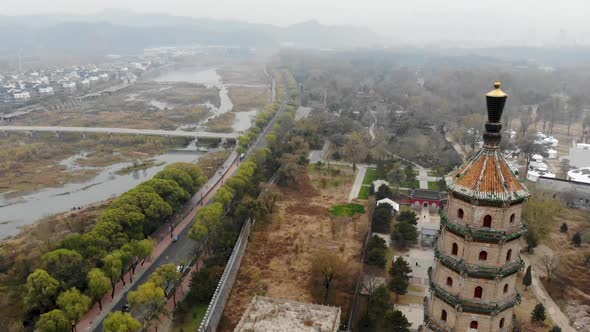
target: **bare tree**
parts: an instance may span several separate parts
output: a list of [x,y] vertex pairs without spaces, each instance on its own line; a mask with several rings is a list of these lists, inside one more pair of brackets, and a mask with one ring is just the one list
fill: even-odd
[[555,255],[544,255],[540,258],[542,263],[545,268],[549,284],[555,273],[556,268],[560,265],[560,260],[559,256]]
[[270,215],[273,213],[276,202],[280,200],[281,195],[276,186],[272,185],[268,185],[263,188],[259,199],[267,213]]
[[345,145],[344,148],[346,155],[351,159],[353,166],[353,171],[356,171],[356,165],[361,161],[367,157],[368,151],[364,139],[361,134],[357,132],[353,132],[350,136]]
[[322,249],[315,254],[312,258],[311,264],[312,262],[311,273],[313,282],[321,289],[323,303],[327,303],[328,298],[330,293],[333,289],[335,284],[346,278],[346,264],[340,257],[333,252],[326,249]]
[[530,107],[526,108],[526,106],[521,113],[520,117],[519,117],[521,128],[522,137],[523,136],[525,136],[532,121],[531,116],[531,111],[532,111]]
[[371,297],[377,288],[382,285],[385,285],[385,281],[384,278],[378,277],[374,277],[369,275],[365,275],[363,279],[363,282],[362,286],[368,297]]

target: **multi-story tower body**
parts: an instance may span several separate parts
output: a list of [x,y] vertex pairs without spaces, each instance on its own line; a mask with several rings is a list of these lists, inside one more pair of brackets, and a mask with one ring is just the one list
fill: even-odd
[[516,292],[517,273],[524,265],[520,257],[520,238],[526,234],[526,227],[521,221],[522,204],[530,197],[527,189],[509,167],[499,150],[502,113],[507,96],[500,88],[500,83],[495,82],[495,89],[486,95],[488,118],[485,127],[483,148],[463,164],[445,177],[448,189],[448,204],[441,218],[441,232],[435,251],[436,263],[430,274],[430,285],[431,297],[426,301],[425,326],[429,331],[511,331],[514,307],[520,303],[520,295]]

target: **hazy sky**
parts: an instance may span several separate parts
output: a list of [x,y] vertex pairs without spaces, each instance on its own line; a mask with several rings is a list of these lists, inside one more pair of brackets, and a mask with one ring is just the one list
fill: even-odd
[[525,40],[530,44],[540,43],[585,42],[590,40],[590,21],[586,18],[590,11],[590,0],[498,0],[494,1],[484,0],[271,0],[114,0],[22,0],[18,1],[0,0],[0,13],[6,15],[34,14],[59,12],[64,13],[89,14],[108,8],[118,8],[147,13],[163,13],[186,16],[224,18],[280,25],[286,25],[314,18],[325,24],[352,24],[366,26],[381,34],[400,41],[459,40],[471,40],[516,42]]

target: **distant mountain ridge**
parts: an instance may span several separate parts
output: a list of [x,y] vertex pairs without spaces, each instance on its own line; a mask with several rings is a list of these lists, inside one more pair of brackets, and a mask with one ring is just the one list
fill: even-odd
[[120,10],[106,10],[93,15],[71,15],[63,14],[20,16],[0,16],[0,53],[13,53],[20,49],[27,51],[58,51],[82,53],[89,52],[130,52],[149,47],[192,45],[196,44],[234,46],[265,47],[275,47],[287,43],[300,47],[327,48],[340,48],[372,46],[380,43],[380,38],[368,28],[349,26],[328,26],[312,20],[284,27],[231,20],[222,20],[207,18],[197,18],[155,14],[138,14],[133,12]]

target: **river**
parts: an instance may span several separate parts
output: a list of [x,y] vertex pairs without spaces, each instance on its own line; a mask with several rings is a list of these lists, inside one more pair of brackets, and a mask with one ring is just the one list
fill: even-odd
[[[69,183],[59,188],[46,188],[27,195],[11,199],[0,199],[0,238],[15,235],[25,226],[51,215],[68,211],[75,207],[80,207],[118,196],[139,184],[151,178],[168,164],[176,162],[195,162],[204,153],[194,152],[166,153],[153,158],[156,164],[164,163],[164,164],[122,175],[116,175],[117,171],[131,165],[132,162],[118,163],[104,168],[92,179],[79,183]],[[75,163],[76,156],[81,158],[80,154],[65,160],[60,163],[70,169],[79,169],[84,168]]]
[[[187,124],[178,127],[177,130],[202,130],[206,129],[204,125],[208,120],[231,111],[234,106],[229,96],[228,86],[242,86],[265,87],[265,85],[229,84],[224,84],[221,77],[218,73],[216,68],[188,68],[180,70],[176,70],[168,72],[155,78],[154,81],[159,82],[184,82],[204,84],[208,88],[214,87],[219,88],[220,106],[218,107],[208,102],[202,104],[211,111],[212,115],[208,117],[199,123]],[[252,124],[253,120],[257,114],[256,110],[244,112],[236,112],[234,121],[231,128],[235,132],[245,132]],[[164,108],[166,105],[158,105],[157,108]]]
[[[9,199],[0,195],[0,238],[5,238],[19,233],[24,226],[31,224],[45,217],[69,211],[74,207],[81,207],[118,196],[142,182],[151,178],[168,164],[176,162],[194,162],[204,154],[197,151],[184,151],[167,153],[154,157],[156,164],[163,163],[164,164],[122,175],[117,175],[116,172],[132,164],[131,162],[119,163],[103,168],[93,168],[99,170],[98,174],[91,179],[80,183],[69,183],[59,188],[47,188],[22,196]],[[179,71],[172,71],[155,78],[156,81],[181,81],[204,84],[209,87],[218,87],[220,92],[220,103],[219,107],[209,103],[205,104],[215,116],[231,111],[233,107],[227,88],[223,83],[215,68],[206,69],[190,69]],[[238,113],[232,128],[236,131],[244,131],[250,127],[255,111]],[[84,168],[77,164],[75,160],[85,157],[86,151],[65,159],[58,163],[68,170],[79,170]]]
[[204,103],[204,106],[207,106],[213,114],[215,116],[231,111],[233,107],[232,101],[230,100],[228,88],[222,81],[221,77],[217,72],[216,68],[209,68],[205,69],[199,68],[187,68],[187,69],[171,71],[154,78],[154,81],[159,82],[184,82],[204,84],[208,88],[214,87],[219,88],[220,106],[218,107],[208,102]]

